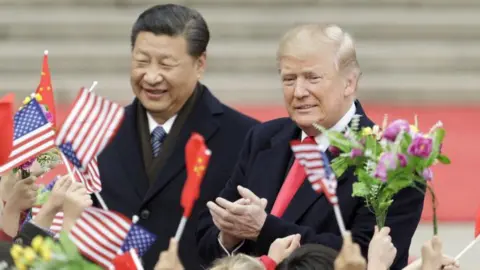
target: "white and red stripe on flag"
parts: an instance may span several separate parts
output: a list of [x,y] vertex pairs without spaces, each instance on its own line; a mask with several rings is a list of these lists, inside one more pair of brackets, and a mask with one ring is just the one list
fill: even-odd
[[338,204],[338,199],[336,195],[337,182],[333,173],[328,173],[326,168],[328,160],[325,155],[321,151],[316,143],[302,142],[295,140],[291,142],[291,148],[294,153],[295,157],[304,168],[308,179],[312,186],[315,192],[319,193],[324,192],[331,204]]
[[119,253],[123,244],[132,225],[132,221],[123,215],[112,211],[107,211],[92,207],[85,210],[72,228],[69,235],[72,240],[83,255],[103,267],[109,269],[114,267],[112,262]]
[[75,164],[81,171],[85,171],[90,161],[100,153],[110,140],[114,136],[124,117],[124,108],[117,104],[102,97],[98,96],[84,88],[82,88],[79,93],[73,106],[64,123],[59,130],[55,143],[59,146],[65,143],[71,143],[76,157],[80,162],[80,164]]
[[39,103],[34,98],[14,115],[14,134],[13,147],[10,155],[8,159],[4,164],[0,164],[0,174],[4,173],[49,150],[54,147],[55,133],[53,129],[53,125],[48,121]]
[[69,166],[71,170],[74,174],[75,181],[82,183],[86,189],[89,194],[100,192],[102,189],[98,167],[97,158],[95,158],[88,164],[85,172],[81,172],[74,166],[68,162],[65,166]]
[[[50,232],[51,230],[54,234],[58,234],[61,230],[63,225],[63,220],[64,216],[63,212],[58,212],[55,216],[50,227]],[[33,220],[35,217],[39,212],[42,206],[33,206],[31,210],[32,218]]]

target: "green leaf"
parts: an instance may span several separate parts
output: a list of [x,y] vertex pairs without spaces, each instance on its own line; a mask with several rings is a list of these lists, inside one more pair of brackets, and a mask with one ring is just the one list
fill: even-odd
[[76,260],[77,260],[82,258],[77,248],[73,242],[71,241],[66,232],[62,232],[60,235],[60,239],[59,240],[62,247],[64,251],[66,256],[71,259]]
[[354,183],[353,184],[353,189],[352,196],[357,197],[367,198],[367,197],[370,193],[370,191],[366,184],[362,182],[356,182]]
[[451,164],[451,162],[449,158],[446,156],[441,154],[439,155],[438,155],[437,159],[440,163],[445,164]]
[[340,151],[344,153],[348,153],[352,150],[353,146],[351,141],[347,138],[345,137],[343,133],[338,132],[334,131],[327,131],[327,135],[331,144],[336,147],[340,149]]
[[432,151],[430,155],[425,163],[426,168],[431,166],[438,157],[440,150],[440,146],[442,143],[445,136],[445,130],[442,128],[437,128],[434,133],[433,136],[433,140]]
[[331,163],[331,167],[333,171],[337,178],[341,177],[343,175],[350,165],[349,163],[350,161],[348,158],[344,157],[337,157],[333,159]]

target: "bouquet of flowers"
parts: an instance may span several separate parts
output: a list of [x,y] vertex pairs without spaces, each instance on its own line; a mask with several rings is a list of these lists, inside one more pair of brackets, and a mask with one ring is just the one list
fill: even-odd
[[[55,148],[27,161],[23,164],[13,170],[16,174],[19,170],[22,174],[22,178],[26,178],[30,176],[30,170],[33,164],[37,161],[43,170],[48,170],[52,165],[57,164],[61,161],[60,151]],[[41,104],[43,110],[48,121],[52,122],[52,114],[48,110],[48,106]],[[33,96],[39,103],[42,100],[42,96],[38,93]],[[26,105],[31,101],[31,97],[26,97],[22,104]],[[22,109],[22,107],[19,108]]]
[[32,241],[31,246],[23,247],[16,244],[12,246],[10,252],[15,264],[16,269],[20,270],[29,269],[47,270],[66,269],[71,269],[100,270],[102,268],[85,259],[79,252],[74,243],[71,241],[66,233],[62,233],[58,242],[56,242],[50,238],[44,238],[41,236],[36,236]]
[[425,187],[432,195],[434,234],[437,234],[436,199],[430,183],[433,177],[431,166],[438,162],[445,164],[450,164],[449,158],[440,152],[445,134],[441,121],[434,125],[427,134],[419,131],[417,121],[411,126],[408,121],[402,119],[396,120],[387,125],[387,117],[385,117],[382,129],[378,126],[359,128],[359,120],[361,116],[355,115],[350,128],[343,132],[330,131],[316,124],[313,126],[328,135],[331,145],[329,150],[335,157],[332,161],[331,167],[338,178],[349,169],[353,170],[358,180],[353,186],[353,196],[364,198],[367,206],[376,216],[376,223],[380,228],[384,226],[388,210],[393,201],[393,196],[403,189],[409,187],[416,188],[423,193]]

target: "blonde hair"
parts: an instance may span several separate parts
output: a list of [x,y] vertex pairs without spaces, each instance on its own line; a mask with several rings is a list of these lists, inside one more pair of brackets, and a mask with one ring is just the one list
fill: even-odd
[[294,45],[296,50],[300,49],[313,51],[319,48],[311,45],[331,45],[334,55],[334,64],[337,71],[342,72],[354,72],[357,77],[360,76],[361,71],[357,59],[355,45],[352,36],[337,25],[309,24],[303,24],[291,29],[285,33],[280,42],[277,54],[277,62],[290,48],[291,50]]
[[213,265],[209,270],[265,270],[265,268],[261,262],[257,258],[243,254],[237,254],[237,255],[225,257],[220,259],[216,260]]

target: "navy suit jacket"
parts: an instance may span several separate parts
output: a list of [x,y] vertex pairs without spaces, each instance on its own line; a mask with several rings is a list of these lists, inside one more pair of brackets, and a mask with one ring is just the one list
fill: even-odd
[[[281,118],[254,127],[248,135],[235,170],[231,178],[219,196],[233,202],[239,198],[237,190],[238,185],[248,188],[258,196],[268,200],[266,211],[270,212],[281,187],[293,158],[289,143],[293,139],[299,139],[301,131],[289,118]],[[332,207],[323,194],[320,195],[314,192],[309,182],[305,180],[287,208],[281,219],[269,214],[256,241],[246,241],[238,251],[258,256],[267,254],[270,245],[275,239],[298,233],[301,234],[301,243],[318,243],[340,250],[342,241]],[[401,269],[407,264],[408,252],[412,237],[419,222],[423,206],[424,195],[415,188],[406,188],[399,193],[390,209],[386,223],[392,230],[391,234],[393,243],[397,249],[397,256],[391,269]],[[352,184],[357,180],[351,169],[338,178],[338,184],[337,193],[341,210],[347,229],[351,231],[353,239],[361,246],[363,255],[367,258],[368,247],[375,225],[375,217],[366,207],[362,198],[352,197]],[[217,240],[219,231],[213,223],[210,213],[207,209],[201,215],[197,235],[199,253],[205,264],[209,264],[215,259],[225,255]],[[356,113],[361,115],[360,127],[373,126],[373,122],[366,116],[358,100],[356,106]]]
[[175,143],[174,150],[159,174],[155,182],[150,185],[145,168],[137,123],[137,111],[136,107],[138,100],[126,107],[125,119],[114,138],[101,154],[98,159],[101,180],[103,188],[101,194],[109,209],[125,214],[128,218],[137,215],[141,218],[137,223],[158,236],[155,243],[143,257],[146,269],[152,269],[159,258],[159,253],[167,249],[169,244],[169,239],[174,236],[183,211],[180,205],[180,198],[183,185],[186,179],[185,158],[185,144],[193,132],[197,132],[204,136],[207,145],[212,152],[209,166],[202,184],[200,197],[197,201],[191,217],[188,221],[180,242],[179,249],[180,257],[186,269],[201,269],[196,250],[195,231],[196,231],[198,214],[200,210],[206,208],[206,202],[215,199],[230,177],[238,157],[245,137],[250,128],[259,122],[228,107],[215,98],[206,87],[204,87],[182,128],[180,134]]

